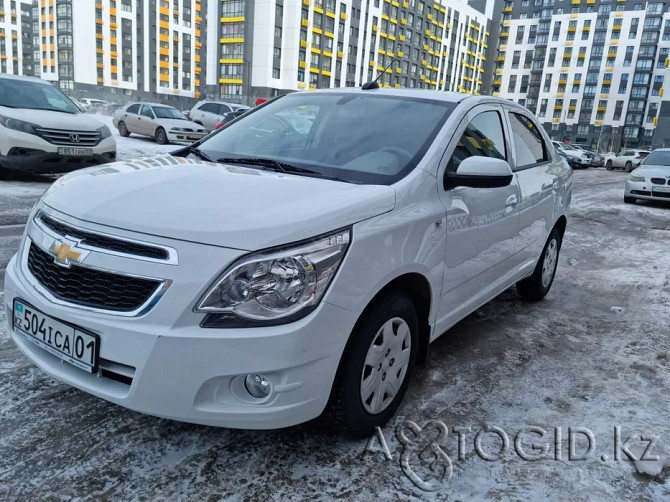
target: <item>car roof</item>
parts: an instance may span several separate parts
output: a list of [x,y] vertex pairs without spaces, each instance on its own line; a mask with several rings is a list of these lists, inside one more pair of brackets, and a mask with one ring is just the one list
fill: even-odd
[[413,98],[429,99],[433,100],[456,103],[462,102],[466,99],[472,101],[492,101],[509,104],[515,104],[510,101],[490,96],[478,96],[461,93],[456,92],[409,88],[395,89],[384,88],[370,89],[350,88],[340,88],[324,89],[309,91],[298,91],[303,93],[318,94],[334,93],[339,94],[379,94]]
[[175,107],[167,104],[156,103],[148,102],[131,102],[133,103],[128,103],[127,106],[131,106],[137,104],[142,105],[155,106],[159,106],[171,108],[175,108],[176,109]]
[[52,85],[52,83],[48,81],[36,77],[16,75],[5,73],[0,73],[0,79],[14,80],[37,83],[44,85]]

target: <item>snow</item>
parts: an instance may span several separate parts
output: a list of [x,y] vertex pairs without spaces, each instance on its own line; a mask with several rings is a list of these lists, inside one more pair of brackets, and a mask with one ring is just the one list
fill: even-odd
[[113,117],[100,114],[94,114],[95,119],[108,126],[112,132],[117,144],[117,160],[129,160],[154,154],[163,153],[170,153],[180,148],[180,145],[171,144],[169,145],[158,145],[153,138],[133,134],[127,138],[120,136],[118,129],[113,126]]
[[[417,368],[402,406],[382,431],[392,459],[387,461],[376,440],[365,454],[367,440],[353,440],[327,430],[321,420],[279,431],[241,431],[192,425],[141,415],[106,402],[50,378],[21,355],[7,335],[5,312],[0,308],[0,494],[1,499],[303,500],[307,498],[373,500],[482,500],[655,500],[668,499],[670,424],[670,204],[623,204],[624,173],[591,170],[575,172],[575,193],[554,287],[545,300],[532,304],[521,301],[512,288],[474,313],[432,344],[428,363]],[[424,429],[413,440],[415,446],[436,436],[425,426],[434,419],[449,426],[449,434],[439,442],[453,465],[453,475],[437,492],[423,492],[402,472],[401,459],[426,481],[446,465],[430,450],[404,449],[395,432],[410,419]],[[475,454],[475,435],[487,426],[498,426],[510,437],[509,451],[498,461],[487,462]],[[569,460],[568,427],[588,427],[595,439],[594,454],[585,460]],[[548,432],[542,440],[525,432],[523,446],[531,454],[530,442],[549,445],[549,458],[525,462],[514,451],[515,435],[531,426],[541,427]],[[614,427],[619,427],[637,461],[614,459]],[[149,140],[123,138],[121,150],[136,155],[158,147]],[[32,185],[18,184],[17,205],[39,195]],[[647,444],[640,437],[656,437],[658,445],[649,453],[659,460],[639,460]],[[492,454],[501,449],[499,439],[487,432],[481,447]],[[467,427],[464,457],[459,460],[457,426]],[[561,458],[556,460],[554,437],[561,428]],[[18,241],[5,239],[0,228],[0,246],[15,247]],[[575,443],[584,452],[582,438]],[[5,186],[3,194],[15,192]]]

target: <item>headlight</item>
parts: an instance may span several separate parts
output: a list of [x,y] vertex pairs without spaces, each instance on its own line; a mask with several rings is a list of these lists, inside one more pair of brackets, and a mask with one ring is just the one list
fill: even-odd
[[35,128],[39,127],[35,124],[34,124],[20,120],[0,115],[0,124],[7,128],[30,134],[37,135]]
[[293,321],[299,314],[305,315],[319,303],[341,263],[350,242],[350,228],[317,238],[306,243],[270,252],[253,254],[243,258],[236,263],[217,280],[197,305],[196,311],[217,314],[215,325],[222,327],[243,324],[262,324]]
[[103,125],[102,127],[97,130],[97,132],[99,132],[101,136],[101,139],[104,139],[111,136],[112,135],[110,130],[107,126]]
[[645,178],[640,176],[635,176],[637,175],[630,174],[629,177],[629,181],[634,182],[645,182]]
[[188,130],[184,128],[174,127],[175,128],[171,128],[171,132],[181,132],[186,131]]

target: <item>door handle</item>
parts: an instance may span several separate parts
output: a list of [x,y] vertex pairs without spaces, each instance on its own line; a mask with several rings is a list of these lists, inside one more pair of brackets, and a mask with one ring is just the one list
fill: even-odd
[[512,206],[517,204],[518,202],[517,196],[515,194],[511,194],[513,195],[508,196],[506,200],[506,206]]

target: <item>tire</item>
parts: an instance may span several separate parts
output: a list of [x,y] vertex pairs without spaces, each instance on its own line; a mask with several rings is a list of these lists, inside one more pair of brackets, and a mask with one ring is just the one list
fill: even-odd
[[613,168],[611,160],[608,160],[605,165],[606,170],[610,170],[610,172]]
[[[342,356],[326,411],[327,419],[337,432],[344,431],[355,437],[368,437],[375,427],[384,425],[395,413],[405,393],[415,365],[419,342],[419,324],[415,306],[403,292],[391,291],[380,298],[367,308],[355,326]],[[370,382],[370,390],[363,391],[364,382]],[[389,329],[392,334],[386,341],[384,327],[388,337]],[[395,395],[390,396],[386,393],[395,391]],[[388,387],[395,382],[395,389]],[[374,366],[368,363],[378,360]]]
[[169,144],[169,139],[168,141],[167,135],[165,131],[162,127],[160,127],[156,130],[155,135],[155,140],[158,144],[165,145]]
[[518,282],[516,288],[519,295],[526,300],[531,301],[538,301],[544,298],[551,288],[556,271],[561,244],[562,239],[558,230],[555,227],[551,232],[543,249],[542,253],[533,273],[531,276]]
[[624,203],[633,204],[635,204],[637,199],[635,197],[625,196],[624,197]]
[[130,136],[130,132],[129,132],[125,123],[126,122],[120,121],[118,125],[119,134],[123,137],[128,137]]
[[633,169],[633,164],[629,161],[627,161],[625,165],[625,171],[627,172],[631,172],[634,168]]

